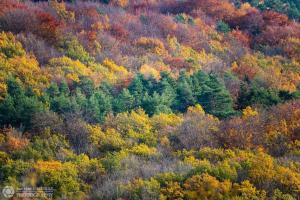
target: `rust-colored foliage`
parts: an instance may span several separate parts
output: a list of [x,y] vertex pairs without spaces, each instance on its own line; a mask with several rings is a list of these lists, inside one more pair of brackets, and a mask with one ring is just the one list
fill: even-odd
[[249,47],[251,39],[247,33],[246,35],[246,33],[239,30],[233,30],[230,34],[236,39],[240,42],[245,46]]
[[8,0],[0,0],[0,96],[0,183],[18,188],[25,186],[34,187],[45,186],[54,188],[53,199],[146,199],[177,200],[242,199],[256,200],[277,199],[295,199],[300,196],[300,120],[300,24],[294,16],[296,9],[291,10],[287,0],[276,0],[276,5],[264,7],[272,0],[260,1],[230,0]]
[[45,38],[50,42],[55,42],[58,36],[58,29],[61,24],[61,23],[57,20],[51,15],[47,13],[43,12],[37,12],[36,14],[40,24],[38,25],[40,26],[36,27],[36,34],[41,36],[41,37]]
[[29,140],[21,135],[23,134],[14,129],[10,127],[11,128],[7,128],[0,130],[0,136],[4,136],[4,141],[1,141],[0,144],[0,149],[1,149],[8,152],[12,152],[24,149],[29,143]]
[[18,9],[25,9],[28,7],[22,3],[18,2],[20,1],[14,0],[1,0],[0,3],[0,14],[2,14],[11,10]]

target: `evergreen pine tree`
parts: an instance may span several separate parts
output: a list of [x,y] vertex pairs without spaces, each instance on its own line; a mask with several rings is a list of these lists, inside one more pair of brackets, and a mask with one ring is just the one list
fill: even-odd
[[136,75],[131,83],[128,88],[130,94],[132,94],[134,98],[134,107],[139,107],[141,104],[143,97],[145,93],[145,89],[143,83],[143,75],[139,74],[137,75]]
[[209,75],[209,79],[210,79],[207,83],[207,84],[202,87],[203,89],[202,93],[199,99],[198,99],[200,104],[202,105],[205,111],[216,116],[220,118],[224,118],[229,117],[229,116],[234,114],[235,112],[233,109],[233,102],[229,92],[226,89],[224,85],[220,83],[215,75]]
[[99,91],[95,93],[98,102],[99,108],[99,115],[98,119],[100,122],[104,122],[106,116],[111,112],[112,112],[112,106],[111,97],[103,92],[101,91]]
[[132,95],[130,93],[128,89],[123,89],[121,93],[115,98],[113,106],[115,112],[117,113],[129,111],[134,108],[135,104],[135,97]]
[[193,95],[192,89],[188,82],[188,78],[185,73],[181,73],[178,82],[179,80],[177,87],[177,95],[176,100],[175,109],[180,111],[181,112],[185,112],[188,107],[195,104],[195,99]]
[[47,90],[47,94],[52,98],[59,95],[60,93],[58,85],[55,83],[51,83],[51,84]]
[[61,94],[65,95],[69,95],[70,93],[69,87],[66,81],[62,81],[59,88]]

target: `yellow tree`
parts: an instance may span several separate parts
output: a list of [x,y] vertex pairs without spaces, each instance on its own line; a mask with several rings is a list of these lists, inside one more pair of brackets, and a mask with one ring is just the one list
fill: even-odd
[[168,182],[166,186],[167,187],[162,188],[161,191],[162,194],[161,197],[162,200],[183,200],[184,198],[184,191],[183,189],[178,182]]
[[115,128],[123,136],[130,139],[132,143],[144,143],[148,145],[152,146],[157,143],[157,138],[156,133],[152,130],[153,128],[151,124],[151,121],[149,117],[145,112],[144,110],[140,109],[136,110],[129,113],[128,112],[124,113],[121,113],[114,117],[110,118],[107,119],[106,124],[108,126]]
[[223,182],[219,182],[216,178],[209,175],[205,173],[205,174],[200,175],[196,175],[186,180],[185,184],[184,182],[185,193],[188,199],[193,200],[201,200],[218,199],[222,199],[229,195],[232,186],[230,181],[226,180]]
[[69,22],[75,22],[75,13],[71,11],[68,11],[64,2],[59,2],[56,0],[50,0],[49,3],[49,4],[56,12],[60,18]]
[[66,79],[69,82],[79,82],[80,80],[79,78],[82,76],[88,76],[92,75],[92,70],[90,69],[78,60],[73,60],[67,57],[62,57],[58,58],[53,58],[50,60],[46,70],[50,75],[52,80],[62,80]]
[[7,78],[11,76],[16,78],[20,81],[26,86],[30,86],[36,94],[41,94],[42,90],[46,87],[48,83],[48,79],[44,72],[39,66],[39,64],[36,59],[32,56],[27,55],[20,42],[17,41],[12,33],[8,33],[2,32],[0,35],[0,62],[1,66],[0,73],[1,77],[0,78],[0,95],[2,98],[5,97],[7,88],[6,83]]
[[53,187],[54,191],[54,197],[59,197],[64,194],[67,198],[74,199],[84,199],[84,194],[80,187],[82,186],[78,180],[78,171],[75,165],[69,162],[63,163],[59,161],[38,161],[33,167],[37,174],[38,178],[38,182],[49,187]]
[[100,149],[100,150],[107,151],[119,150],[125,146],[125,142],[121,136],[115,129],[109,128],[105,131],[102,131],[100,126],[94,125],[96,126],[91,125],[88,125],[87,127],[89,131],[90,141]]

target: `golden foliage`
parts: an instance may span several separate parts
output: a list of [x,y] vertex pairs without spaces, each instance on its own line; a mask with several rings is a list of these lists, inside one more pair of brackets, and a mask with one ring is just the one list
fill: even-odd
[[248,77],[251,81],[255,78],[259,78],[265,81],[273,88],[284,90],[292,92],[296,90],[296,86],[300,83],[300,76],[297,70],[300,65],[295,60],[291,63],[286,61],[285,59],[279,56],[275,57],[267,57],[257,54],[253,55],[247,54],[238,61],[233,63],[231,68],[233,72],[237,74],[241,79]]
[[49,3],[50,6],[57,12],[58,16],[64,20],[68,21],[69,22],[75,22],[75,13],[71,11],[68,11],[66,8],[66,4],[63,2],[59,2],[56,0],[50,0]]
[[157,140],[155,133],[152,132],[152,128],[151,121],[148,115],[141,109],[137,109],[139,110],[133,111],[130,113],[121,113],[112,119],[106,122],[111,123],[111,126],[115,128],[123,136],[129,137],[135,141],[141,141],[152,146]]
[[264,183],[271,182],[271,181],[275,175],[274,165],[274,161],[272,157],[268,155],[263,153],[262,150],[258,150],[256,159],[254,159],[252,163],[252,167],[249,171],[249,174],[250,180],[259,185],[264,185]]
[[100,69],[100,73],[103,74],[104,79],[109,81],[110,83],[115,84],[120,84],[130,78],[131,75],[124,66],[120,66],[118,65],[112,60],[106,58],[103,62],[102,65],[104,69],[102,72]]
[[115,150],[120,149],[125,145],[125,141],[123,140],[121,136],[116,130],[111,128],[106,130],[104,133],[99,126],[95,125],[96,126],[88,125],[87,127],[89,131],[90,137],[91,142],[96,145],[101,149],[104,150],[108,149],[111,150]]
[[179,125],[183,120],[182,116],[177,115],[172,113],[173,114],[160,113],[156,115],[154,115],[151,119],[151,123],[155,131],[156,130],[162,133],[163,133],[163,130],[165,130],[169,128],[172,129],[172,127],[175,127]]
[[58,161],[37,161],[37,162],[34,167],[36,169],[41,172],[49,172],[54,171],[52,172],[62,170],[63,166],[64,165],[60,162]]
[[129,1],[130,0],[112,0],[112,3],[118,6],[122,7],[126,7],[128,5]]
[[9,33],[2,32],[0,35],[0,63],[1,67],[0,72],[1,77],[0,78],[0,94],[1,98],[5,97],[6,93],[7,87],[5,82],[9,76],[13,76],[20,80],[25,86],[30,86],[37,95],[41,94],[43,89],[48,85],[48,78],[39,65],[38,61],[32,56],[28,56],[22,47],[21,43],[16,40],[13,34]]
[[227,195],[231,189],[232,185],[231,185],[230,181],[225,180],[224,182],[219,182],[216,178],[205,173],[201,175],[196,175],[188,179],[187,180],[184,184],[185,192],[188,199],[194,200],[198,200],[221,199]]
[[245,109],[244,108],[242,114],[244,119],[245,118],[254,117],[258,115],[258,112],[250,107],[251,106],[247,106]]
[[93,72],[86,66],[78,60],[73,60],[67,57],[61,57],[59,58],[52,58],[49,62],[49,64],[46,70],[50,75],[52,80],[62,80],[66,79],[69,82],[79,82],[80,80],[79,78],[82,76],[90,76]]
[[288,56],[293,59],[298,60],[296,61],[300,62],[300,39],[298,38],[289,37],[288,39],[281,42],[283,47],[283,49]]
[[209,161],[205,159],[206,160],[201,160],[197,159],[192,155],[188,156],[184,158],[184,163],[188,164],[194,167],[199,167],[209,169],[211,168],[211,165]]
[[162,194],[160,198],[162,199],[169,200],[183,200],[184,198],[184,191],[183,189],[178,182],[169,182],[166,187],[161,189],[161,192]]
[[262,200],[266,198],[266,192],[264,191],[260,191],[256,189],[256,187],[247,180],[244,180],[246,181],[242,181],[240,184],[234,183],[233,185],[233,189],[232,193],[237,196],[247,199],[257,198],[258,199]]
[[18,56],[24,56],[26,52],[24,50],[21,43],[17,41],[12,33],[1,32],[0,35],[0,58],[3,57],[7,59],[10,58]]
[[204,115],[205,113],[205,112],[201,105],[199,104],[196,105],[192,107],[188,107],[188,113],[193,114],[197,114]]
[[147,50],[150,50],[148,51],[158,55],[164,55],[165,53],[165,47],[163,43],[163,42],[156,38],[152,38],[142,37],[138,39],[136,43],[137,45],[138,46],[143,48]]
[[216,59],[213,54],[208,54],[204,49],[199,52],[195,50],[188,46],[182,45],[178,42],[176,37],[172,37],[168,36],[167,41],[168,46],[169,50],[169,54],[173,56],[174,57],[179,57],[184,59],[186,65],[185,67],[187,71],[191,73],[198,70],[202,69],[205,66],[212,62],[216,61]]
[[144,144],[140,144],[140,145],[135,146],[130,149],[129,152],[137,155],[146,157],[153,156],[157,155],[157,149],[153,147],[150,147]]

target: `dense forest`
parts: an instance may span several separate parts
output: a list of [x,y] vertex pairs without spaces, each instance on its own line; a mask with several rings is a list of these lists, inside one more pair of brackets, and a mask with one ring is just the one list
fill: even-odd
[[[83,200],[88,199],[151,200],[298,200],[300,196],[300,0],[84,0],[58,1],[0,0],[0,188],[10,186],[15,189],[25,187],[49,187],[54,189],[53,199]],[[52,199],[46,196],[37,199]]]

